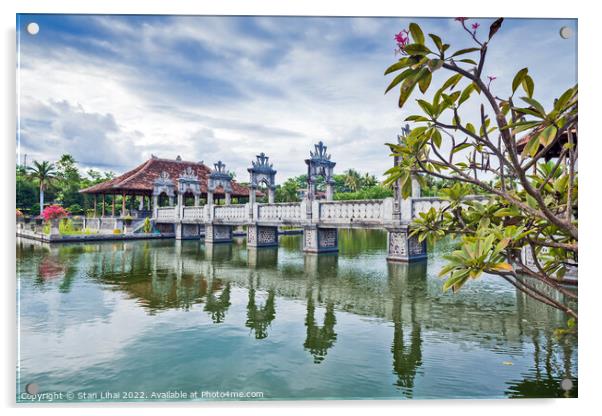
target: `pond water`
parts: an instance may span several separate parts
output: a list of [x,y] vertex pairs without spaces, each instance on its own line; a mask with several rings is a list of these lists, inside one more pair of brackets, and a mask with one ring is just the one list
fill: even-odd
[[[89,401],[291,399],[353,399],[561,397],[577,395],[577,340],[573,337],[558,338],[553,330],[567,325],[564,315],[517,293],[513,287],[490,275],[468,283],[458,294],[442,293],[442,282],[437,275],[445,245],[431,251],[428,261],[411,265],[386,263],[386,233],[380,231],[340,230],[338,255],[303,255],[300,236],[281,236],[280,247],[247,251],[244,238],[227,245],[205,246],[202,242],[165,240],[48,245],[21,239],[17,241],[18,300],[18,345],[17,400]],[[43,397],[24,394],[27,384],[33,384]],[[559,381],[570,377],[574,389],[564,392]]]

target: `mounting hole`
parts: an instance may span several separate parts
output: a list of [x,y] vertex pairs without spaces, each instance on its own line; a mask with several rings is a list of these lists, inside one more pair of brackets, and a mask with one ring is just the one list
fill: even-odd
[[36,395],[39,391],[39,386],[35,383],[30,383],[25,386],[25,388],[26,392],[31,395]]
[[40,29],[38,24],[35,22],[31,22],[27,24],[26,28],[27,32],[31,35],[36,35],[38,34]]
[[561,28],[559,32],[561,37],[561,38],[566,39],[570,38],[572,35],[572,30],[570,27],[564,26],[562,27]]
[[569,391],[572,390],[573,386],[573,382],[571,379],[567,378],[565,379],[563,379],[560,384],[561,389],[565,391]]

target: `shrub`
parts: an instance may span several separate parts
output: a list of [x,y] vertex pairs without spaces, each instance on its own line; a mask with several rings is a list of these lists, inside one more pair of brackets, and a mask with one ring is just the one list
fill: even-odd
[[79,214],[83,212],[83,211],[82,207],[78,204],[72,204],[66,209],[72,214]]
[[150,220],[147,216],[144,221],[143,230],[144,233],[150,233],[152,230],[152,225]]
[[57,205],[50,205],[44,209],[42,213],[42,217],[47,221],[54,219],[58,219],[67,217],[68,216],[68,212],[61,206]]

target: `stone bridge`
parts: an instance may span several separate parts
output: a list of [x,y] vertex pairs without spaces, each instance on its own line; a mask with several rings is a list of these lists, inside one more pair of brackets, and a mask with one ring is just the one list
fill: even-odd
[[[205,206],[198,205],[199,198],[195,196],[195,206],[184,206],[182,195],[186,191],[200,189],[194,185],[195,178],[185,173],[187,189],[181,189],[174,206],[159,207],[155,198],[153,217],[154,224],[174,224],[176,239],[198,239],[204,234],[206,244],[225,243],[232,242],[234,227],[246,226],[247,247],[266,247],[278,245],[279,227],[294,227],[303,229],[303,251],[310,253],[320,253],[338,251],[337,229],[342,228],[375,228],[388,230],[388,260],[404,262],[426,259],[426,244],[409,235],[410,224],[420,213],[428,211],[431,207],[439,208],[449,203],[445,199],[433,197],[421,197],[418,181],[413,181],[412,198],[402,199],[398,183],[394,188],[394,197],[377,200],[346,200],[334,201],[333,170],[335,164],[326,152],[327,148],[321,141],[310,154],[310,158],[306,160],[308,176],[308,185],[301,202],[275,203],[275,171],[264,153],[260,154],[248,170],[250,174],[250,191],[249,202],[245,204],[231,204],[228,195],[230,177],[225,172],[225,166],[219,161],[215,166],[215,170],[209,177],[208,189],[213,190],[220,185],[226,192],[226,205],[215,205],[211,196]],[[269,203],[256,203],[256,191],[262,183],[267,186]],[[319,199],[316,186],[319,176],[323,178],[326,185],[325,199]],[[473,196],[469,199],[480,199],[484,197]]]

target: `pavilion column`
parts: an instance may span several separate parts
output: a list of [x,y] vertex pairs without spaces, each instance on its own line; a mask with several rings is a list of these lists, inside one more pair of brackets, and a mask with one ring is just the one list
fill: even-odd
[[200,204],[200,196],[196,194],[194,196],[194,206],[199,206]]
[[126,195],[124,191],[122,194],[122,205],[121,216],[123,217],[125,216],[126,208]]
[[207,194],[207,205],[213,205],[213,191],[208,191]]
[[272,204],[275,202],[275,189],[273,188],[269,188],[268,193],[268,201],[271,205]]
[[231,194],[230,192],[226,192],[225,195],[225,205],[230,205],[231,203]]
[[326,188],[326,200],[329,201],[333,201],[334,193],[333,183],[327,183]]
[[144,209],[144,195],[141,195],[140,198],[139,207],[139,211],[143,211]]
[[105,210],[106,196],[103,192],[102,197],[102,202],[101,213],[101,217],[105,217]]
[[115,217],[115,202],[116,196],[114,193],[112,196],[112,217]]
[[157,218],[158,213],[159,201],[159,195],[154,194],[153,197],[153,217],[156,218]]
[[169,205],[170,207],[174,205],[174,198],[173,196],[169,196]]
[[182,218],[183,216],[184,201],[184,197],[183,193],[178,193],[177,198],[177,210],[178,218]]
[[94,209],[94,213],[93,217],[96,218],[97,214],[97,194],[94,194],[94,203],[93,207]]

